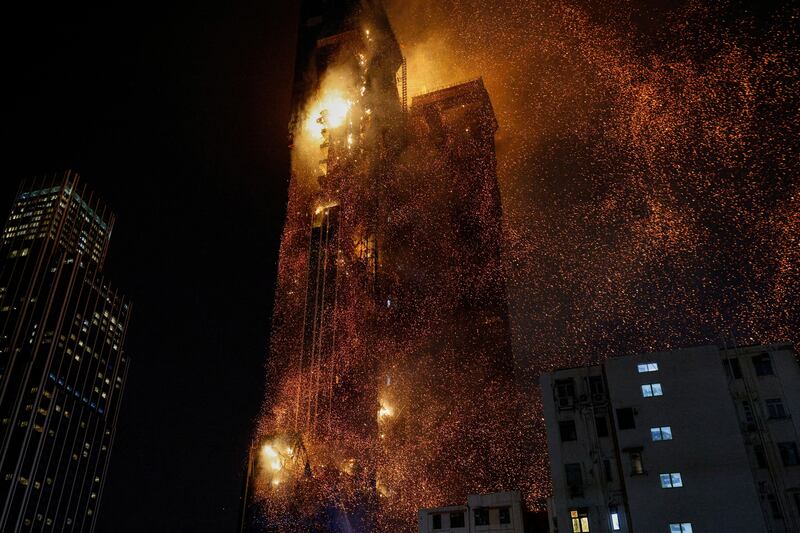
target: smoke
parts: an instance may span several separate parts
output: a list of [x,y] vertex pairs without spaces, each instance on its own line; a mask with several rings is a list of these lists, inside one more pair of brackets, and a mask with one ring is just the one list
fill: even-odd
[[[704,343],[796,341],[800,333],[800,273],[796,246],[800,235],[798,160],[798,8],[786,5],[752,17],[732,2],[716,3],[712,9],[694,1],[667,8],[660,3],[533,1],[450,1],[388,0],[386,10],[407,58],[410,94],[482,75],[491,96],[500,127],[496,140],[507,237],[506,252],[515,355],[525,363],[531,384],[541,372],[557,367],[591,363],[611,355]],[[548,469],[543,439],[532,468],[538,478],[527,491],[529,505],[547,492]]]
[[656,2],[640,7],[626,1],[571,3],[503,0],[489,4],[476,1],[389,1],[386,8],[408,60],[411,93],[478,76],[484,77],[498,117],[498,163],[506,217],[516,351],[535,370],[587,362],[617,353],[717,341],[732,334],[741,342],[793,341],[798,334],[796,254],[790,242],[796,242],[797,150],[794,140],[798,131],[797,8],[782,5],[755,18],[729,2],[710,8],[691,1],[669,9]]

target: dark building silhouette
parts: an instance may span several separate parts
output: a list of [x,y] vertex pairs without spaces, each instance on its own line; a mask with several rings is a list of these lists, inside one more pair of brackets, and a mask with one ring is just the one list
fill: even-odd
[[109,461],[121,399],[130,362],[123,349],[131,305],[106,282],[102,272],[115,216],[80,182],[76,174],[69,172],[59,176],[29,181],[21,185],[0,240],[0,418],[2,433],[0,456],[0,531],[51,531],[90,532],[94,530]]

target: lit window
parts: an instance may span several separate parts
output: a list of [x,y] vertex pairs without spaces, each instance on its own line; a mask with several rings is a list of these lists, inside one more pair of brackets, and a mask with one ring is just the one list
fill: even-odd
[[661,473],[660,476],[661,488],[678,488],[683,486],[682,482],[682,478],[680,473]]
[[653,441],[672,440],[672,431],[670,426],[665,426],[661,427],[657,427],[651,428],[651,436]]
[[691,523],[671,523],[670,526],[670,533],[691,533],[693,532]]
[[658,365],[657,363],[641,363],[643,364],[638,364],[637,368],[639,373],[641,373],[654,372],[659,370]]
[[612,531],[620,531],[621,527],[620,518],[618,509],[615,505],[609,508],[610,513],[611,527]]
[[631,464],[631,475],[643,475],[645,472],[643,466],[643,458],[641,449],[634,450],[629,450],[628,452]]
[[659,383],[655,383],[651,384],[646,384],[641,386],[642,392],[643,397],[647,397],[660,396],[663,394],[661,384]]
[[572,529],[573,533],[590,533],[588,517],[588,511],[585,507],[580,509],[574,509],[570,511],[570,515],[572,524]]

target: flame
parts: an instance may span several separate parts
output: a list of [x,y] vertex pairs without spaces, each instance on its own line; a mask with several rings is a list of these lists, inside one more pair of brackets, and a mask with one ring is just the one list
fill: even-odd
[[316,140],[322,140],[323,136],[323,130],[328,129],[334,129],[343,125],[353,104],[351,100],[347,99],[341,91],[333,89],[326,92],[312,105],[305,123],[305,130]]
[[262,449],[263,454],[271,458],[276,458],[278,455],[277,451],[270,445],[268,444],[269,445],[265,445]]
[[383,402],[381,402],[380,408],[378,412],[378,416],[379,420],[383,420],[393,415],[394,411],[393,411],[392,407]]

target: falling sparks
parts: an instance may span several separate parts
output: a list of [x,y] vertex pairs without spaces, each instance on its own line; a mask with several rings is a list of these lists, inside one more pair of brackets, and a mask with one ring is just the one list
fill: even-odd
[[[397,174],[385,176],[387,184],[405,179],[377,237],[347,206],[365,200],[358,188],[342,182],[341,197],[305,204],[315,193],[307,180],[290,185],[290,210],[283,239],[273,339],[272,385],[260,432],[293,431],[298,390],[323,391],[301,415],[311,426],[301,438],[304,450],[266,457],[265,465],[281,464],[280,477],[268,477],[273,489],[302,477],[307,456],[321,491],[347,502],[358,500],[353,489],[374,470],[385,531],[411,531],[417,508],[462,502],[468,493],[521,488],[529,506],[540,508],[550,486],[536,378],[543,370],[592,362],[616,354],[700,343],[793,341],[800,336],[800,191],[797,135],[799,127],[797,8],[783,7],[764,22],[742,17],[721,24],[726,4],[709,8],[692,1],[677,11],[659,11],[646,21],[625,2],[590,2],[583,9],[567,2],[501,0],[488,9],[483,2],[388,2],[389,17],[407,55],[411,95],[483,75],[498,119],[497,166],[503,198],[503,262],[489,262],[470,272],[470,249],[446,241],[449,219],[431,206],[473,198],[477,233],[492,230],[492,190],[454,179],[439,188],[434,179],[450,180],[446,163],[426,144],[400,153]],[[324,223],[329,207],[340,206],[342,226],[358,236],[351,252],[343,247],[337,262],[347,292],[372,261],[389,261],[371,250],[381,245],[413,291],[381,295],[379,320],[403,324],[380,337],[371,334],[374,301],[347,293],[329,311],[339,325],[329,367],[315,360],[307,373],[291,373],[289,349],[301,338],[308,266],[306,226],[311,211]],[[355,68],[327,94],[316,95],[304,123],[312,137],[307,158],[317,164],[325,128],[347,130],[337,138],[353,157],[366,157],[371,121],[387,120],[385,101],[371,97],[362,75],[371,66],[369,53],[354,57]],[[508,286],[517,381],[485,373],[496,361],[473,359],[471,349],[441,333],[461,310],[452,295],[487,294],[497,282]],[[324,172],[308,171],[312,177],[336,174],[336,137],[326,150]],[[363,406],[364,418],[343,418],[354,405]],[[336,391],[343,404],[325,404],[326,391]],[[381,31],[371,26],[366,42],[379,42]],[[480,329],[498,327],[488,315]],[[464,147],[474,132],[462,128]]]

